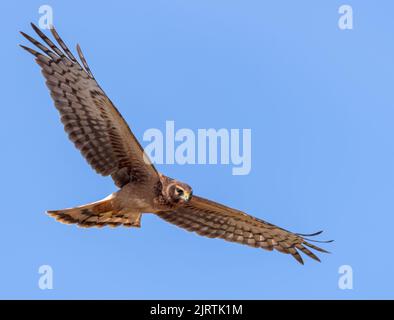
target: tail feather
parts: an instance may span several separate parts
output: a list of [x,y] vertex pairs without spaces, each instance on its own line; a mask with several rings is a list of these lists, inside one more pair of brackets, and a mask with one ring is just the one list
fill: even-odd
[[141,214],[139,213],[122,212],[116,209],[113,204],[112,198],[111,196],[102,200],[78,207],[60,210],[51,210],[46,212],[58,221],[67,224],[76,224],[81,227],[102,227],[106,226],[115,227],[122,225],[128,227],[140,227],[140,222]]

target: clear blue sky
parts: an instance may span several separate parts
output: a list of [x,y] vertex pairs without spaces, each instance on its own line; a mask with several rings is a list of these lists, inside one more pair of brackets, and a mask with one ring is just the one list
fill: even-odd
[[[392,251],[394,215],[394,26],[392,1],[250,1],[173,1],[1,1],[1,37],[1,133],[2,202],[0,232],[0,298],[232,298],[236,299],[293,298],[394,298],[394,260]],[[252,172],[245,176],[231,176],[231,165],[159,165],[158,170],[192,184],[195,193],[243,210],[293,231],[306,233],[324,229],[323,238],[336,240],[325,247],[333,253],[321,256],[322,264],[308,259],[303,267],[289,256],[200,237],[177,228],[154,216],[143,216],[142,229],[82,229],[58,223],[44,214],[45,210],[69,207],[101,199],[116,189],[111,180],[95,174],[66,137],[37,65],[17,44],[25,42],[17,31],[32,33],[28,22],[38,22],[38,7],[47,3],[54,8],[54,23],[67,44],[74,49],[79,42],[96,78],[120,110],[140,140],[145,130],[152,128],[164,129],[165,121],[174,120],[177,128],[250,128],[252,132]],[[353,5],[355,29],[343,31],[338,28],[338,7],[345,3]],[[354,290],[339,290],[337,269],[342,265],[352,265]],[[52,266],[54,274],[54,290],[40,290],[38,268],[45,264]]]

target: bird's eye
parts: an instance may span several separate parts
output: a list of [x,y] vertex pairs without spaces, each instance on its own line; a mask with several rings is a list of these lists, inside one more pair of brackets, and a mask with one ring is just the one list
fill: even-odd
[[176,191],[178,195],[183,195],[184,192],[183,189],[177,188],[176,187]]

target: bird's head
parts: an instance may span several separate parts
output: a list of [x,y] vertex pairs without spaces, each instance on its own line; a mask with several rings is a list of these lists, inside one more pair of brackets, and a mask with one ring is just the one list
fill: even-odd
[[162,192],[164,197],[168,200],[173,203],[182,204],[188,202],[192,197],[192,188],[188,185],[182,182],[166,177],[164,178],[166,179],[162,179]]
[[192,197],[192,188],[188,185],[184,183],[177,181],[175,181],[170,185],[169,190],[169,195],[172,201],[178,203],[184,203],[189,201]]

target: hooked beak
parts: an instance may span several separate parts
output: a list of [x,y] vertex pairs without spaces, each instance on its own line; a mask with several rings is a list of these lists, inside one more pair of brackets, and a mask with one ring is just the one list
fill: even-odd
[[179,198],[183,199],[185,201],[189,201],[191,199],[192,195],[192,190],[190,193],[186,191],[184,191],[183,195]]

